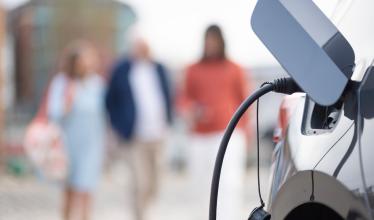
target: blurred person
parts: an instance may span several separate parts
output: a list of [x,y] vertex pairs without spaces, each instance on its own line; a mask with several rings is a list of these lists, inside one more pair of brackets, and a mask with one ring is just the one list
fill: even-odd
[[73,216],[79,216],[79,219],[86,220],[90,219],[92,200],[92,194],[99,180],[104,152],[105,128],[105,115],[104,100],[105,90],[102,78],[97,74],[95,66],[97,62],[96,52],[89,43],[81,41],[73,43],[67,48],[63,58],[60,72],[53,79],[49,90],[47,111],[49,118],[60,125],[65,136],[65,143],[69,160],[69,173],[65,189],[63,205],[63,219],[67,220],[72,219],[77,219]]
[[133,42],[130,56],[119,61],[113,70],[106,98],[106,105],[112,127],[118,137],[120,148],[128,150],[126,155],[129,163],[131,172],[132,190],[131,197],[135,219],[140,220],[144,219],[145,212],[151,200],[155,195],[157,190],[159,177],[159,167],[161,152],[168,126],[171,122],[172,118],[172,104],[169,81],[165,67],[151,58],[149,46],[146,41],[140,37],[136,37]]
[[[186,72],[183,99],[185,116],[191,124],[192,128],[192,134],[190,138],[190,144],[188,148],[189,156],[189,174],[191,178],[192,190],[196,193],[194,198],[201,208],[199,216],[194,219],[207,219],[208,208],[209,204],[210,186],[215,160],[223,133],[232,116],[241,103],[246,98],[249,93],[249,87],[245,73],[241,67],[226,57],[224,36],[219,26],[211,25],[206,30],[204,42],[204,50],[202,58],[196,63],[188,67]],[[249,129],[248,117],[244,117],[240,124],[240,128],[235,131],[231,138],[224,164],[223,165],[218,206],[218,219],[240,219],[239,215],[242,209],[244,173],[245,165],[245,156],[247,140]]]

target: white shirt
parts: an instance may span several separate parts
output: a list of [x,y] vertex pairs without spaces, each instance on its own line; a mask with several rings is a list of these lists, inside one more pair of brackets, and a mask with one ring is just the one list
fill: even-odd
[[136,112],[135,129],[135,138],[142,141],[157,141],[163,138],[166,131],[167,125],[165,101],[163,95],[159,78],[156,71],[156,67],[153,63],[146,61],[135,61],[132,65],[130,72],[130,87],[131,87],[135,103]]

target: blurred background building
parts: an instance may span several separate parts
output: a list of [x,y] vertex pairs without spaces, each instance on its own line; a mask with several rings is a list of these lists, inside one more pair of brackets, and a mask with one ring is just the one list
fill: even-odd
[[5,44],[4,46],[5,36],[5,17],[5,11],[4,9],[0,7],[0,167],[3,160],[3,156],[2,149],[3,149],[2,145],[4,136],[4,131],[5,112],[4,99],[4,84],[5,86],[4,78],[5,80],[4,73],[4,50]]
[[46,91],[47,86],[52,77],[57,71],[58,61],[64,48],[72,41],[79,39],[88,40],[98,49],[102,66],[100,66],[101,73],[105,75],[110,66],[120,53],[125,53],[128,47],[125,36],[129,28],[136,20],[136,14],[130,6],[122,2],[111,0],[31,0],[23,3],[9,10],[0,10],[0,89],[0,155],[3,155],[3,165],[5,162],[7,168],[16,173],[23,173],[27,167],[23,153],[22,141],[25,128],[35,114]]
[[99,50],[104,65],[101,72],[105,72],[115,56],[126,49],[125,33],[135,20],[135,12],[126,4],[111,0],[32,0],[18,7],[10,12],[9,26],[14,47],[14,87],[15,91],[14,102],[17,107],[21,107],[22,112],[34,113],[37,107],[47,84],[51,77],[55,73],[58,57],[69,42],[78,39],[84,39],[93,42]]

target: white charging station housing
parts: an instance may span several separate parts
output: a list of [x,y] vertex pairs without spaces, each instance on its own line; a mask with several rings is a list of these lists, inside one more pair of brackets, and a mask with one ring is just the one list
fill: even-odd
[[317,103],[324,106],[332,105],[338,101],[347,85],[353,72],[355,57],[354,52],[349,43],[330,20],[325,15],[312,0],[258,0],[251,19],[251,24],[254,31],[259,38],[287,72],[306,93]]

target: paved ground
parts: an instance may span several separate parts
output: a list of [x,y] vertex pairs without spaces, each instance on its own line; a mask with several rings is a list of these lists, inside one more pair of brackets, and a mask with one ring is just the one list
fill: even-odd
[[[27,219],[42,220],[59,220],[60,196],[61,196],[59,188],[39,181],[32,177],[27,177],[19,178],[3,175],[0,180],[0,220],[23,220]],[[182,173],[170,173],[163,174],[160,194],[155,204],[149,211],[149,219],[156,220],[191,220],[189,213],[191,213],[198,209],[194,206],[194,202],[190,197],[190,192],[186,191],[186,176]],[[105,219],[118,220],[124,220],[131,219],[129,215],[129,204],[126,198],[126,175],[115,175],[123,172],[122,168],[116,168],[106,175],[99,188],[96,199],[94,215],[94,220],[101,220]],[[257,205],[256,176],[255,169],[250,169],[247,175],[246,184],[247,188],[243,193],[246,203],[246,207],[243,207],[243,220],[246,217],[253,206]],[[267,182],[268,168],[262,168],[263,186],[264,192],[267,188]]]
[[[61,219],[59,214],[61,206],[61,189],[57,186],[51,185],[43,182],[30,175],[25,177],[16,177],[8,175],[2,175],[0,171],[0,220],[57,220]],[[149,211],[147,220],[201,220],[193,218],[191,214],[201,210],[191,196],[195,193],[190,191],[187,183],[188,177],[182,172],[170,171],[163,174],[159,196]],[[128,177],[126,176],[127,170],[125,164],[120,164],[112,165],[110,170],[106,172],[97,192],[95,205],[94,206],[93,220],[132,220],[130,214],[128,196]],[[246,187],[242,194],[246,202],[242,208],[243,220],[246,219],[252,208],[258,205],[256,174],[256,169],[253,167],[247,171],[246,182]],[[262,141],[261,154],[262,169],[261,174],[263,186],[263,198],[267,198],[266,192],[268,185],[269,164],[271,155],[272,145],[269,141]],[[169,156],[167,160],[172,161],[173,155],[183,155],[183,152],[179,152],[183,145],[167,153]],[[15,138],[12,139],[17,140],[19,131],[13,131]],[[255,161],[254,157],[251,161]]]

